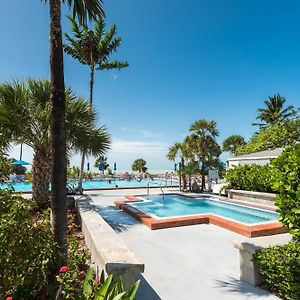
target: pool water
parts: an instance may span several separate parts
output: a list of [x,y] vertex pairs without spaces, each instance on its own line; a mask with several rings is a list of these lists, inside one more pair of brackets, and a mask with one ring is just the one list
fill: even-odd
[[190,198],[178,195],[165,195],[164,200],[162,196],[151,196],[143,202],[132,203],[129,205],[147,214],[157,218],[163,218],[193,215],[208,214],[212,214],[227,218],[247,224],[254,224],[275,221],[279,215],[275,212],[263,209],[260,209],[248,206],[228,203],[217,199],[205,198]]
[[[114,188],[117,184],[119,188],[125,187],[147,187],[148,182],[149,182],[149,186],[152,187],[159,186],[160,184],[165,185],[165,180],[161,181],[162,180],[141,180],[143,181],[133,180],[129,181],[125,180],[111,180],[111,183],[108,182],[108,180],[87,180],[83,181],[83,188],[86,189],[112,188]],[[14,188],[16,192],[23,192],[32,191],[32,184],[27,182],[13,182],[9,184]],[[3,189],[8,187],[8,186],[5,182],[4,184],[0,184],[0,189]],[[175,186],[179,184],[173,181],[172,185]],[[166,184],[171,185],[171,184],[170,180]]]

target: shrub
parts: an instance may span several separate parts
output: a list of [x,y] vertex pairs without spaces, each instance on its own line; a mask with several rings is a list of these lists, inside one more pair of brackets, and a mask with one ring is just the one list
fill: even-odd
[[50,228],[50,219],[49,212],[40,213],[36,212],[36,205],[32,200],[25,199],[18,195],[13,195],[9,192],[0,191],[0,290],[4,295],[10,295],[17,299],[34,299],[48,281],[50,268],[57,254],[57,248],[52,236]]
[[252,165],[236,166],[228,171],[225,177],[228,183],[226,189],[232,189],[253,191],[260,192],[273,192],[272,188],[271,179],[272,168],[268,165],[263,166],[255,164],[250,164]]
[[88,268],[87,261],[88,263],[89,255],[74,237],[70,236],[68,239],[68,266],[62,266],[59,275],[56,277],[58,285],[57,295],[59,299],[91,300],[96,299],[101,299],[105,300],[108,299],[133,300],[139,285],[139,281],[128,291],[125,290],[121,278],[115,280],[112,275],[105,278],[103,271],[99,279],[95,278],[95,274],[92,266]]
[[300,144],[298,144],[293,147],[289,146],[285,150],[279,157],[272,161],[272,164],[274,168],[273,173],[272,180],[274,189],[280,194],[276,197],[276,201],[275,203],[278,208],[278,211],[280,215],[279,221],[285,225],[286,225],[289,231],[296,239],[300,240]]
[[300,300],[300,242],[291,242],[283,246],[277,246],[263,249],[258,252],[255,256],[255,260],[257,264],[259,271],[264,278],[267,286],[270,290],[277,293],[282,299],[295,300]]
[[59,299],[91,300],[100,299],[107,300],[111,299],[126,300],[134,300],[135,295],[137,291],[139,285],[139,281],[135,283],[131,289],[127,291],[124,288],[121,277],[117,280],[114,280],[113,275],[109,275],[106,279],[103,271],[99,279],[95,278],[94,270],[92,266],[89,269],[84,280],[81,285],[80,289],[74,289],[74,282],[76,275],[74,275],[74,270],[69,270],[67,266],[63,266],[60,271],[60,273],[57,277],[57,280],[60,285],[60,287],[58,291],[59,295]]

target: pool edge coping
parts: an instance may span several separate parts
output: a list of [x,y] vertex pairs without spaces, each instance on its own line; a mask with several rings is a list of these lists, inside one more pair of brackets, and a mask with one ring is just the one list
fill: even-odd
[[[118,200],[114,202],[116,207],[126,212],[148,227],[153,230],[200,224],[213,224],[232,231],[240,234],[249,238],[273,235],[287,232],[286,228],[278,222],[270,222],[257,225],[248,225],[211,214],[206,214],[190,216],[172,217],[165,219],[156,219],[127,204],[131,202],[139,202],[143,200],[138,196],[125,196],[125,200]],[[233,201],[226,199],[230,203],[237,203],[255,207],[275,211],[276,209],[272,207],[255,203],[235,200]],[[173,194],[191,198],[199,197],[199,195],[185,195],[181,193],[168,193],[168,195]],[[214,197],[215,196],[207,194],[206,196]],[[223,201],[225,197],[221,197]]]

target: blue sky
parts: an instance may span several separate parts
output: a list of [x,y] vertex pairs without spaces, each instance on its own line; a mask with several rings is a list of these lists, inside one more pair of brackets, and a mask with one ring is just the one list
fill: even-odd
[[[256,0],[189,0],[154,0],[110,0],[104,2],[108,25],[115,23],[124,42],[114,57],[128,60],[130,67],[121,71],[97,72],[95,76],[95,103],[101,118],[101,124],[106,124],[113,138],[112,150],[108,153],[109,163],[117,162],[120,169],[129,168],[133,160],[140,157],[145,158],[150,169],[172,168],[173,163],[168,162],[165,157],[168,146],[177,141],[181,141],[188,133],[189,126],[199,118],[214,119],[217,123],[220,135],[217,141],[221,142],[230,134],[240,134],[248,139],[255,130],[251,125],[255,118],[257,109],[268,96],[278,92],[285,96],[289,104],[300,106],[300,1]],[[1,3],[0,34],[0,81],[18,78],[49,78],[49,25],[48,6],[37,0],[12,0]],[[65,56],[65,81],[79,94],[88,98],[88,70],[70,57]],[[63,26],[65,32],[70,28],[64,17]],[[31,161],[31,154],[28,150],[23,157]],[[18,156],[19,148],[14,148],[10,154]],[[74,157],[72,162],[78,165],[78,157]]]

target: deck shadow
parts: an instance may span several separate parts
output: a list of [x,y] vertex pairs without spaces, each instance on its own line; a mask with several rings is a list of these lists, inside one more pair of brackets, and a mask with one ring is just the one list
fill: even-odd
[[99,213],[104,220],[117,232],[123,232],[128,230],[134,226],[138,225],[142,224],[129,215],[118,209],[117,209],[113,206],[106,206],[102,207],[96,205],[95,207],[95,211]]
[[138,300],[163,300],[160,297],[152,287],[147,281],[142,274],[138,274],[136,277],[136,280],[140,280],[141,281],[135,299]]
[[[230,292],[235,293],[246,295],[249,297],[252,296],[260,297],[264,297],[271,294],[269,292],[258,287],[255,287],[245,282],[239,280],[232,277],[228,277],[228,280],[216,280],[216,283],[218,287],[225,289]],[[276,296],[274,294],[274,300],[275,298]],[[278,298],[276,298],[276,299],[280,299]]]

